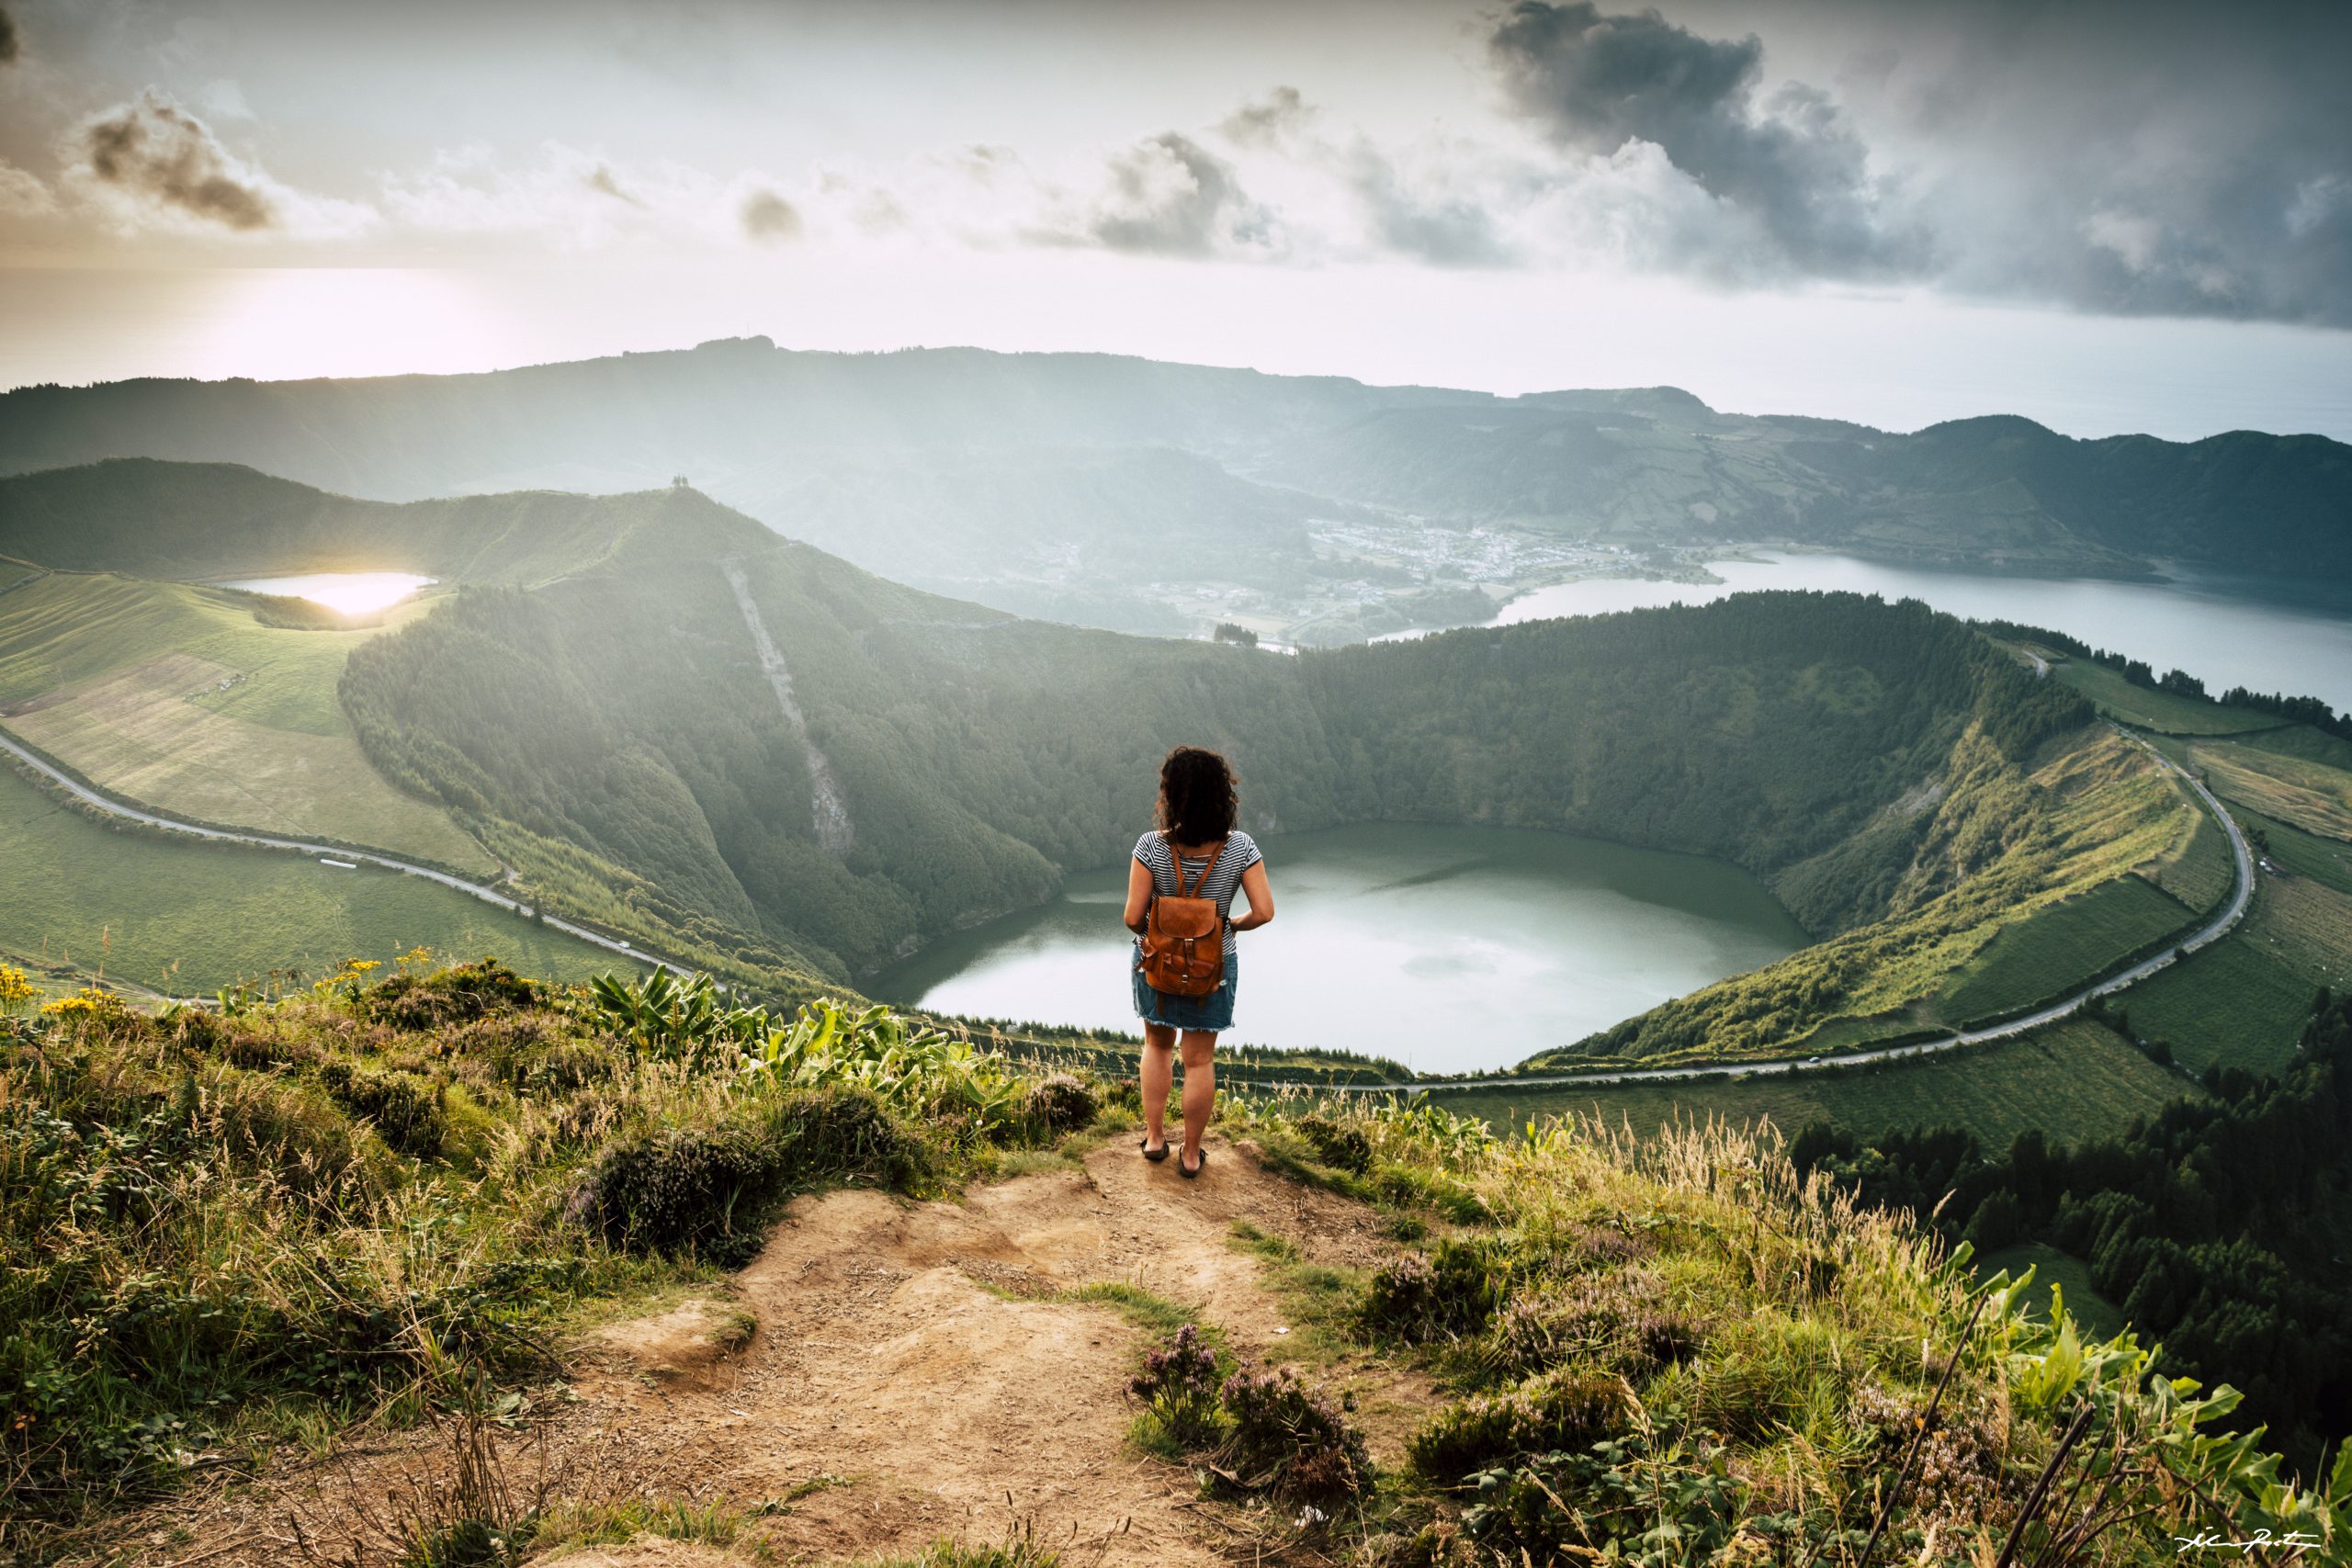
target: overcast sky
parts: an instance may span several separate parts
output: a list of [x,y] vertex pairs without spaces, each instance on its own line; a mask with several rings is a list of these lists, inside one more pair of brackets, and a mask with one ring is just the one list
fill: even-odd
[[2023,412],[2080,434],[2134,429],[2188,437],[2233,426],[2352,432],[2352,5],[1683,0],[1652,11],[1600,4],[1181,3],[534,4],[522,0],[348,5],[328,0],[0,0],[0,381],[471,369],[763,332],[791,346],[1077,348],[1498,389],[1677,382],[1727,408],[1834,413],[1901,428],[1974,412]]

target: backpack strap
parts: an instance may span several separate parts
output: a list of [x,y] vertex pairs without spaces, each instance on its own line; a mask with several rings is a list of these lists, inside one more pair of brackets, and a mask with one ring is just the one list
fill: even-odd
[[1225,845],[1221,842],[1193,884],[1193,892],[1187,893],[1181,857],[1171,838],[1169,841],[1171,863],[1175,870],[1178,897],[1197,897],[1204,888],[1208,877],[1214,871],[1221,857]]

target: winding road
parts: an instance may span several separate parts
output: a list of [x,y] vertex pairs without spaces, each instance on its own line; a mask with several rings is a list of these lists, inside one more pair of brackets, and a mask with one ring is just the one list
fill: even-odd
[[[1835,1055],[1597,1072],[1546,1074],[1379,1085],[1327,1086],[1334,1092],[1383,1093],[1563,1087],[1709,1077],[1740,1077],[1841,1068],[1871,1062],[1928,1055],[2025,1033],[2067,1017],[2091,999],[2123,990],[2227,934],[2244,915],[2254,889],[2255,862],[2243,832],[2201,780],[2165,757],[2142,738],[2117,725],[2118,731],[2187,784],[2228,834],[2234,863],[2233,896],[2212,920],[2160,953],[2019,1018],[1930,1040]],[[1,731],[0,750],[86,805],[116,817],[203,839],[274,849],[350,863],[365,863],[429,880],[504,909],[527,914],[527,905],[486,885],[381,854],[295,839],[210,827],[177,820],[115,799],[74,778]],[[692,971],[615,939],[549,915],[544,924],[607,951],[684,976]]]
[[[69,793],[79,801],[112,816],[196,838],[296,852],[345,866],[365,863],[428,880],[517,914],[530,914],[530,906],[487,885],[472,882],[454,874],[366,851],[271,835],[203,826],[173,818],[119,801],[73,777],[6,733],[0,731],[0,749],[29,771]],[[624,942],[554,916],[545,916],[544,925],[613,953],[684,976],[691,971]]]
[[1599,1072],[1514,1076],[1393,1085],[1331,1086],[1336,1092],[1489,1090],[1717,1077],[1742,1077],[1841,1068],[1865,1063],[1932,1055],[1962,1047],[2020,1035],[2069,1016],[2091,999],[2123,990],[2226,935],[2245,914],[2254,889],[2255,863],[2243,831],[2203,782],[2120,725],[2117,732],[2142,748],[2160,765],[2184,781],[2227,832],[2235,865],[2233,895],[2214,919],[2162,953],[2019,1018],[1930,1040],[1833,1055]]

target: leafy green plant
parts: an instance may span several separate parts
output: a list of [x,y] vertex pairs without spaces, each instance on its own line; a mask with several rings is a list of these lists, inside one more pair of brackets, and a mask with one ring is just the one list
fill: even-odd
[[1521,1455],[1581,1448],[1624,1430],[1633,1419],[1634,1402],[1623,1382],[1613,1376],[1587,1369],[1547,1373],[1503,1394],[1475,1396],[1442,1409],[1417,1431],[1408,1443],[1408,1458],[1418,1472],[1447,1483]]
[[1225,1422],[1219,1401],[1221,1376],[1217,1350],[1191,1322],[1185,1324],[1164,1344],[1147,1352],[1142,1371],[1129,1381],[1128,1393],[1144,1403],[1167,1439],[1182,1450],[1201,1450],[1215,1446],[1225,1435]]
[[1409,1252],[1377,1269],[1368,1283],[1361,1313],[1367,1329],[1416,1343],[1476,1335],[1504,1299],[1506,1262],[1496,1247],[1487,1241],[1446,1238],[1430,1252]]

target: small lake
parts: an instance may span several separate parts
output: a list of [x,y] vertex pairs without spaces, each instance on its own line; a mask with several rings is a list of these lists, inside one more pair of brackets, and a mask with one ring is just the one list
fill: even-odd
[[1721,584],[1594,579],[1538,589],[1509,604],[1497,618],[1505,623],[1718,599],[1735,592],[1768,589],[1804,589],[1877,593],[1890,602],[1909,596],[1964,618],[2004,618],[2063,631],[2084,641],[2148,661],[2159,673],[2177,666],[2204,680],[2214,696],[2233,685],[2320,697],[2340,710],[2352,709],[2352,585],[2215,573],[2174,565],[2162,581],[2033,578],[1906,568],[1835,555],[1758,552],[1763,558],[1710,563]]
[[260,594],[300,598],[322,604],[347,615],[364,615],[387,608],[437,580],[426,576],[398,572],[355,572],[351,573],[322,573],[230,581],[220,585]]
[[[1805,933],[1755,877],[1725,863],[1533,830],[1381,824],[1261,838],[1279,914],[1272,925],[1241,935],[1234,1043],[1336,1047],[1394,1057],[1422,1072],[1453,1072],[1510,1066],[1715,980],[1767,964],[1807,943]],[[878,999],[948,1012],[1139,1032],[1131,1003],[1126,934],[1119,924],[1127,872],[1124,865],[1073,874],[1057,900],[942,939],[860,987]]]

